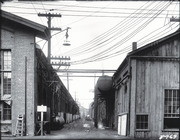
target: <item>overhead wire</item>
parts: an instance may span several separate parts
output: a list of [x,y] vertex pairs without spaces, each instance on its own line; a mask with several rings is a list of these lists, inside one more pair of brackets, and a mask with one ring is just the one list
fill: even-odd
[[[101,12],[99,11],[105,8],[106,8],[107,5],[103,7],[100,7],[102,8],[97,11],[93,11],[95,12],[91,13],[91,15],[94,13]],[[85,17],[82,18],[84,19],[88,17],[89,17],[89,15]],[[83,20],[81,19],[79,20],[78,21]],[[108,5],[109,5],[109,4],[108,3]],[[74,22],[73,21],[73,23],[74,23]],[[72,24],[72,23],[71,22],[71,24]],[[77,22],[77,21],[76,21],[76,22]]]
[[[72,16],[77,17],[81,17],[86,18],[84,17],[95,18],[125,18],[128,16],[124,15],[120,15],[114,16],[116,15],[98,15],[84,14],[62,14],[65,18],[65,16],[68,17],[74,17]],[[14,14],[29,15],[35,15],[38,13],[30,12],[25,12],[13,11]],[[164,18],[164,16],[158,16],[160,17],[156,17],[160,19]],[[137,16],[133,16],[135,17],[130,17],[133,18],[140,18]],[[146,17],[141,17],[144,18],[148,18]],[[173,15],[177,15],[179,14],[175,14]],[[27,9],[29,8],[24,8]],[[127,12],[126,14],[128,14]]]
[[[77,49],[75,49],[75,51],[76,53],[74,54],[73,55],[77,55],[77,51]],[[94,47],[88,47],[92,50],[94,50]],[[88,49],[85,51],[90,51]],[[84,51],[80,51],[83,53],[84,53]],[[70,54],[71,56],[72,54],[71,52]],[[86,46],[88,45],[86,44],[85,44]],[[83,46],[79,47],[82,48],[82,47]],[[132,21],[131,22],[132,24]],[[123,29],[124,31],[124,28]],[[108,40],[109,40],[109,39],[108,38]],[[99,47],[99,46],[98,45],[98,47]],[[81,48],[81,50],[82,50],[82,49]]]
[[[94,60],[96,60],[95,58]],[[101,54],[102,54],[102,53],[101,52]]]
[[[115,28],[111,31],[114,32],[114,30],[118,30],[118,28],[122,29],[116,33],[113,37],[117,36],[115,37],[117,38],[121,35],[118,35],[119,33],[122,34],[124,30],[125,33],[127,31],[124,29],[131,29],[128,27],[134,24],[134,20],[133,22],[131,21],[130,23],[128,17],[127,19],[123,20],[123,22],[121,22],[118,24],[116,24],[120,27],[116,28]],[[132,16],[134,14],[141,14],[139,12],[137,13],[133,13],[129,16]],[[136,24],[138,24],[137,20],[136,19]],[[109,33],[106,35],[109,36]],[[108,39],[110,38],[106,39],[106,40],[110,40]],[[126,27],[121,26],[123,25]],[[102,38],[99,39],[102,40]],[[140,20],[142,21],[141,18]],[[147,6],[149,6],[148,4]],[[84,53],[83,51],[82,53]],[[111,32],[110,33],[111,35]]]
[[[132,12],[127,11],[129,12],[114,12],[108,11],[110,12],[106,11],[90,11],[78,10],[74,10],[70,9],[72,10],[54,9],[49,8],[47,9],[46,7],[46,10],[42,4],[43,8],[37,8],[35,9],[41,10],[45,10],[46,12],[49,11],[53,10],[54,11],[59,11],[63,12],[61,11],[70,12],[75,12],[80,13],[78,12],[85,13],[98,13],[96,12],[103,14],[101,13],[106,14],[131,14]],[[29,9],[34,9],[30,7],[25,7],[15,6],[5,6],[3,7],[14,8]],[[174,15],[178,15],[178,14],[178,11],[170,11],[173,12],[173,14]],[[155,14],[153,12],[157,12],[156,11],[152,11],[152,13],[149,13],[150,14]],[[106,7],[103,8],[102,6],[100,9],[105,9]],[[167,15],[163,13],[162,13],[161,15]],[[175,12],[177,12],[177,13],[174,13]]]
[[[137,41],[141,41],[143,42],[139,43],[137,43],[141,46],[148,43],[149,42],[154,41],[154,40],[159,38],[163,36],[163,35],[167,35],[171,30],[174,30],[178,28],[180,26],[178,25],[177,25],[171,29],[168,27],[170,23],[170,22],[164,26],[163,27],[167,26],[164,30],[149,38],[147,40],[142,41],[142,40],[146,38],[148,36],[152,34],[154,32],[150,32],[152,33],[145,36],[142,36],[144,37]],[[174,23],[170,26],[175,25],[175,23]]]
[[[55,34],[53,35],[56,35],[60,33],[61,33],[61,31]],[[85,43],[85,45],[86,45],[86,44]]]
[[[116,33],[113,35],[114,34],[110,35],[112,34],[108,35],[110,34],[106,35],[109,37],[103,41],[102,42],[102,38],[100,39],[101,41],[100,43],[96,44],[96,49],[92,47],[90,49],[86,50],[86,51],[91,52],[91,51],[95,51],[95,50],[105,46],[106,45],[107,45],[121,36],[130,29],[131,29],[132,26],[134,29],[134,24],[138,24],[137,25],[144,20],[139,19],[141,20],[137,20],[129,22],[129,18],[126,19],[122,21],[120,25],[122,26],[118,27],[119,28],[114,30],[116,30]],[[86,52],[84,51],[81,53],[85,53]],[[125,27],[122,27],[123,24]],[[136,13],[139,14],[139,13],[140,12]],[[135,14],[134,12],[133,14]],[[106,44],[103,44],[104,43]]]
[[[99,11],[103,9],[107,8],[107,4],[106,6],[100,8],[100,10],[96,11],[91,12],[91,14],[83,17],[79,19],[68,24],[66,24],[66,26],[69,25],[71,25],[78,22],[83,20],[87,18],[93,14],[98,12],[99,13],[101,12]],[[109,4],[108,3],[108,5],[109,5]]]
[[[103,59],[101,58],[95,60],[97,61],[98,60],[102,61],[110,58],[115,57],[119,55],[125,53],[123,52],[118,52],[111,54],[108,58],[107,56],[103,57]],[[133,50],[130,48],[129,51],[127,49],[127,52],[129,52]],[[167,35],[168,32],[167,31],[165,35]],[[143,46],[142,45],[141,42],[139,45]],[[153,39],[150,39],[154,41],[154,37]],[[144,44],[147,44],[147,42],[145,43],[144,41]],[[159,35],[159,37],[163,37],[161,36]],[[149,41],[151,40],[146,40]],[[156,37],[158,37],[157,35]],[[177,27],[177,26],[176,25],[176,27]]]
[[[83,62],[79,64],[82,64],[89,63],[90,62],[101,61],[105,60],[118,56],[122,54],[127,53],[131,51],[132,51],[132,45],[128,45],[130,46],[124,47],[126,48],[121,50],[106,56],[99,58],[95,60],[91,60],[87,62]],[[174,29],[178,29],[176,28],[178,27],[180,26],[178,24],[175,28],[174,26]],[[149,41],[151,40],[146,40],[143,42],[147,42],[145,43],[146,45],[148,41]],[[166,35],[168,35],[166,34],[170,31],[167,31],[163,34]],[[162,37],[162,35],[161,34],[156,34],[160,36],[158,37]],[[138,45],[142,45],[142,43],[138,43]],[[75,65],[79,65],[77,64],[72,64]],[[160,33],[162,33],[161,31]]]
[[[65,53],[68,53],[70,55],[74,55],[73,51],[74,53],[75,51],[75,55],[80,49],[80,53],[81,52],[84,50],[92,49],[92,44],[93,45],[94,45],[98,42],[103,40],[102,39],[108,36],[116,31],[118,31],[119,27],[126,22],[127,19],[128,21],[128,17],[129,17],[134,14],[136,13],[134,12],[135,13],[130,13],[132,14],[125,18],[122,22],[120,22],[113,27],[107,31],[98,36],[97,36],[92,40],[80,46],[79,47],[72,50],[68,52]],[[146,2],[142,7],[146,4],[149,2]],[[135,11],[138,12],[140,8]],[[89,46],[90,44],[91,46]]]
[[[67,7],[72,8],[72,7],[79,8],[85,8],[92,9],[93,8],[94,9],[99,8],[97,9],[101,8],[103,7],[97,6],[92,6],[86,5],[88,6],[84,5],[86,6],[82,5],[81,6],[79,5],[75,5],[69,4],[71,5],[67,4],[56,4],[58,3],[55,4],[46,2],[45,4],[44,2],[44,5],[51,6],[63,7]],[[110,10],[114,9],[113,10],[115,9],[120,10],[118,9],[127,10],[136,10],[136,8],[121,8],[117,7],[119,8],[115,7],[108,7],[105,9],[112,9]],[[26,2],[20,1],[16,2],[15,0],[14,3],[18,3],[29,4],[31,4]],[[41,5],[41,3],[37,2],[36,1],[36,5]],[[144,7],[144,9],[142,8],[141,10],[148,10],[150,9],[145,9]],[[154,9],[154,11],[158,11],[158,9]],[[180,2],[174,2],[174,4],[178,3],[177,4]],[[170,10],[168,11],[172,11],[174,10]]]
[[[169,4],[167,5],[165,5],[162,10],[160,10],[154,18],[158,16],[163,10],[169,6]],[[83,59],[86,60],[87,62],[87,59]],[[145,26],[147,26],[146,24]],[[92,58],[91,56],[90,58]],[[102,53],[101,52],[101,54],[102,54]],[[94,56],[93,55],[93,57],[94,57]],[[94,60],[95,60],[95,59],[94,58]],[[90,60],[89,59],[89,61],[90,61]]]
[[[32,1],[33,0],[30,0],[31,4],[32,4],[33,8],[36,12],[37,15],[38,13],[38,12],[35,7]],[[43,25],[45,25],[42,19],[40,18],[42,17],[39,17]]]
[[[88,44],[83,44],[86,45]],[[82,48],[81,47],[81,49],[82,49]],[[76,50],[77,52],[77,49]]]

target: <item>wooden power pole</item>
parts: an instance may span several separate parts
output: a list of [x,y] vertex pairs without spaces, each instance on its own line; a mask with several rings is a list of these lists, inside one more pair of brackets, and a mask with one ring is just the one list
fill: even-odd
[[48,28],[50,31],[50,37],[48,41],[48,58],[49,64],[51,59],[50,56],[51,58],[51,30],[60,30],[61,32],[61,28],[51,28],[51,21],[52,17],[61,17],[61,14],[57,14],[45,13],[46,14],[42,13],[39,13],[38,16],[47,17],[48,20],[47,24],[48,22]]

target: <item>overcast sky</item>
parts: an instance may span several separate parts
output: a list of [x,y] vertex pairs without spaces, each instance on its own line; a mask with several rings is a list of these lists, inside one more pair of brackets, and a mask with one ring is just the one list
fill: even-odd
[[[40,1],[36,2],[34,1],[20,2],[14,1],[12,2],[5,2],[2,6],[2,10],[8,11],[17,15],[47,26],[47,18],[37,16],[38,13],[48,13],[46,12],[61,14],[62,18],[52,18],[52,27],[56,27],[64,29],[70,26],[68,40],[71,44],[71,46],[63,46],[65,39],[65,32],[60,33],[52,37],[52,50],[51,55],[62,56],[70,56],[72,64],[68,69],[107,69],[116,70],[123,60],[127,53],[131,51],[131,46],[132,42],[137,42],[139,48],[144,45],[173,32],[179,28],[179,24],[174,22],[170,22],[171,16],[179,17],[179,2],[157,1],[158,2],[147,1],[139,2],[105,1],[101,2],[95,1],[94,2],[90,1],[56,1],[52,2]],[[78,78],[70,77],[69,84],[70,92],[82,105],[87,108],[93,100],[94,95],[93,91],[97,78]],[[39,43],[45,54],[47,54],[47,44],[44,40]],[[65,78],[61,78],[66,87],[67,85]],[[67,69],[67,67],[61,67],[61,69]],[[52,32],[53,35],[59,32]]]

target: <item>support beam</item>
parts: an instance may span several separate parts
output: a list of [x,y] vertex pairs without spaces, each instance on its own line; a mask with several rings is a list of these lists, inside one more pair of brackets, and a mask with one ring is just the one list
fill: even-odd
[[68,73],[66,72],[71,73],[114,73],[117,71],[115,70],[107,70],[93,69],[74,69],[62,70],[58,69],[60,70],[56,70],[56,72],[63,73]]

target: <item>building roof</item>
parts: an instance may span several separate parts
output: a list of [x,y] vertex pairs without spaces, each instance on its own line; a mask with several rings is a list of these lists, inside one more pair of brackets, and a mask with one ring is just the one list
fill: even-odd
[[150,48],[154,47],[161,43],[166,41],[174,37],[176,37],[180,38],[180,29],[179,29],[173,33],[166,36],[157,40],[150,43],[144,46],[133,51],[129,53],[128,52],[128,56],[139,54],[140,52],[145,51]]
[[2,19],[1,25],[5,24],[6,25],[12,26],[13,27],[17,27],[29,29],[33,31],[33,32],[36,36],[41,38],[44,39],[48,40],[49,36],[50,38],[50,33],[47,27],[43,25],[37,23],[24,18],[18,16],[8,12],[1,10],[1,21]]
[[120,65],[117,70],[114,74],[113,77],[128,63],[128,58],[132,56],[137,56],[142,53],[146,51],[155,47],[157,47],[158,44],[165,42],[170,39],[175,38],[173,37],[180,38],[180,27],[178,30],[173,33],[166,36],[150,43],[142,47],[128,53],[126,57]]

